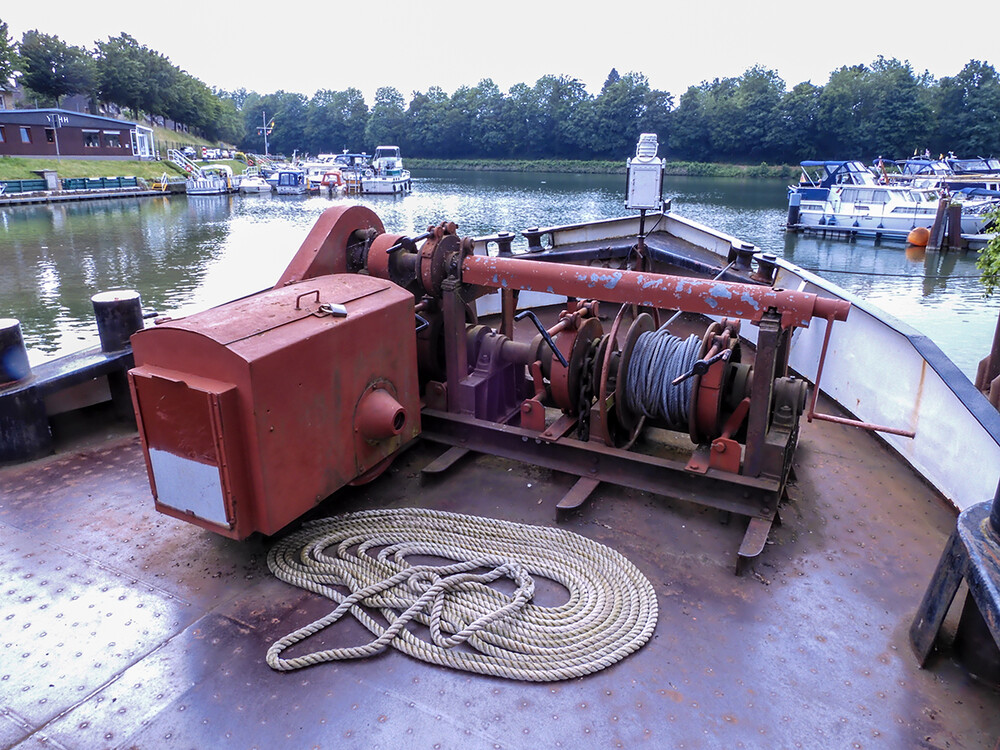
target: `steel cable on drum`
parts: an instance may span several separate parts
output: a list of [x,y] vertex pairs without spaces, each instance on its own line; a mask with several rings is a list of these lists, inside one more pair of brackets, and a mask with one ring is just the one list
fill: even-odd
[[[279,639],[269,648],[265,661],[275,670],[286,671],[324,662],[372,656],[390,646],[426,662],[488,675],[538,682],[575,678],[601,670],[639,649],[652,636],[658,613],[656,594],[650,582],[627,558],[607,546],[565,530],[424,509],[386,509],[355,512],[311,522],[271,547],[266,562],[279,579],[338,602],[331,613]],[[377,638],[364,646],[332,648],[285,660],[281,652],[330,626],[348,611]],[[568,590],[568,601],[556,607],[533,604],[534,576],[551,579]],[[431,556],[455,561],[445,565],[410,565],[407,556]],[[501,578],[510,578],[516,589],[512,595],[488,585]],[[423,640],[407,626],[415,622],[427,626],[431,640]],[[365,608],[378,610],[388,624],[379,623]],[[349,595],[334,587],[347,587]]]
[[662,329],[645,332],[638,336],[633,349],[625,380],[625,398],[627,406],[634,412],[663,424],[672,429],[687,430],[693,379],[689,378],[674,386],[672,380],[691,371],[700,354],[702,341],[693,334],[684,341]]

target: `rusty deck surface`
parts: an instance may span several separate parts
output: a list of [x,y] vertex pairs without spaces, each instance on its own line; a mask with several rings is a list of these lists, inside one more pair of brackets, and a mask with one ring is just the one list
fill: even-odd
[[[767,548],[741,578],[732,573],[745,522],[724,523],[718,512],[605,485],[559,524],[622,551],[648,576],[659,595],[660,619],[651,642],[616,666],[581,679],[545,684],[512,682],[429,666],[394,651],[363,661],[321,665],[290,673],[274,673],[263,661],[269,643],[331,609],[329,602],[273,579],[264,562],[269,539],[235,542],[154,512],[137,437],[128,434],[31,464],[0,469],[0,747],[5,748],[628,748],[993,748],[1000,733],[1000,697],[941,654],[920,671],[907,643],[907,630],[954,522],[954,514],[880,443],[852,427],[803,422],[793,493]],[[468,456],[442,477],[422,478],[419,470],[445,449],[422,442],[399,457],[389,472],[367,486],[345,489],[318,507],[317,515],[370,507],[421,506],[541,524],[556,524],[555,504],[573,484],[571,477],[487,456]],[[359,625],[343,622],[336,635],[344,644],[368,640]]]

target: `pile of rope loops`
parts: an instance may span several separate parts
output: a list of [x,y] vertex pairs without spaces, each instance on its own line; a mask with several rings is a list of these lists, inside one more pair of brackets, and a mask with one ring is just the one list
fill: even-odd
[[671,383],[674,379],[690,371],[699,357],[702,341],[695,334],[683,340],[661,329],[656,331],[645,332],[639,335],[634,346],[625,382],[625,399],[631,411],[664,424],[670,429],[687,430],[693,379],[689,378],[675,386]]
[[[355,512],[313,522],[278,542],[268,553],[268,566],[279,579],[339,602],[331,613],[273,643],[265,659],[274,670],[287,671],[327,661],[368,657],[391,645],[404,653],[431,663],[492,676],[540,682],[574,678],[601,670],[639,649],[651,636],[657,620],[657,599],[652,585],[632,563],[612,548],[564,530],[423,509],[390,509]],[[364,646],[335,648],[287,659],[281,658],[282,651],[335,623],[348,610],[377,638]],[[569,600],[560,606],[544,607],[532,603],[534,576],[549,578],[569,590]],[[455,560],[454,565],[410,565],[405,557],[417,555]],[[488,585],[501,578],[509,578],[517,589],[511,595]],[[408,625],[413,621],[429,627],[430,641],[419,638]],[[363,607],[378,609],[389,625],[376,621]],[[348,596],[333,587],[347,587]]]

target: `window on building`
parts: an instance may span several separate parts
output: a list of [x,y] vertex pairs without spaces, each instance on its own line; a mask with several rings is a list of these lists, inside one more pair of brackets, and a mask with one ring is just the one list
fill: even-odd
[[88,148],[96,148],[100,147],[100,131],[96,130],[83,130],[84,146]]
[[26,126],[20,126],[20,135],[22,143],[31,143],[31,137],[30,128]]
[[46,141],[49,143],[55,143],[55,132],[53,128],[45,128]]
[[5,141],[5,136],[4,127],[0,125],[0,143],[4,143]]
[[108,147],[117,148],[121,148],[120,131],[104,131],[105,139],[105,145]]

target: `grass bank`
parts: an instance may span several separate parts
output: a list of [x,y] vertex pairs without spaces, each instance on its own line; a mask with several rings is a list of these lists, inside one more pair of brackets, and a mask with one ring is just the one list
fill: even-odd
[[149,180],[158,179],[165,171],[172,176],[181,176],[182,172],[169,162],[120,160],[88,160],[24,158],[0,156],[0,180],[19,180],[38,179],[38,170],[55,170],[61,178],[113,177],[130,176],[140,177]]
[[[595,174],[625,174],[625,161],[529,160],[484,160],[480,159],[446,160],[405,158],[407,167],[414,169],[460,170],[508,172],[533,172]],[[798,177],[800,167],[788,165],[742,165],[668,161],[666,165],[666,174],[672,176],[696,176],[730,178],[756,178],[794,180]]]
[[[105,160],[92,160],[24,158],[0,156],[0,180],[21,180],[36,179],[40,176],[36,172],[42,170],[55,170],[60,178],[117,177],[138,177],[151,181],[159,179],[164,172],[173,178],[185,177],[185,173],[169,161]],[[235,174],[241,173],[247,166],[241,162],[232,160],[220,160],[206,163],[215,163],[229,165]]]

